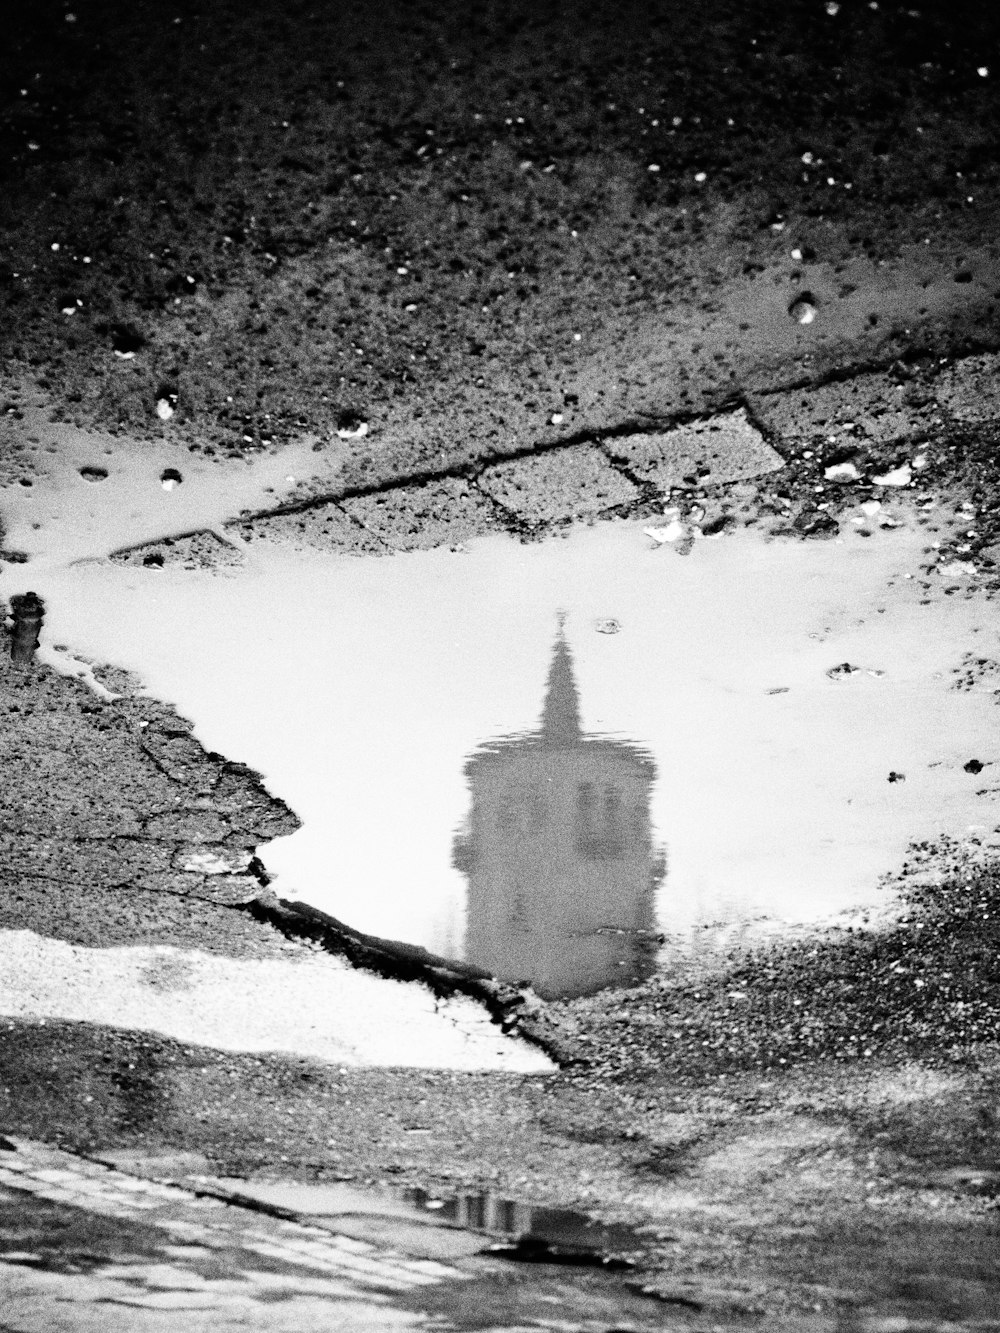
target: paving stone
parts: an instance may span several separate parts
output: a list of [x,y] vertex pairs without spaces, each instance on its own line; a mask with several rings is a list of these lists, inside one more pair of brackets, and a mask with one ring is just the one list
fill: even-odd
[[202,530],[179,536],[141,544],[116,551],[109,558],[114,564],[155,568],[174,565],[186,569],[212,569],[236,567],[243,563],[243,554],[211,531]]
[[398,487],[372,495],[354,497],[340,502],[343,509],[392,548],[402,550],[457,544],[477,535],[499,530],[500,526],[493,506],[466,482],[457,478],[442,478],[422,484]]
[[961,422],[975,424],[1000,419],[1000,354],[987,354],[963,359],[945,370],[937,380],[935,390],[938,403],[951,416]]
[[771,472],[784,466],[784,460],[766,442],[749,420],[744,409],[689,423],[667,431],[637,434],[605,440],[606,452],[628,466],[633,475],[651,482],[665,492],[687,485],[718,485]]
[[929,395],[918,386],[897,382],[884,373],[862,374],[850,380],[759,396],[752,402],[758,417],[775,435],[791,446],[830,440],[830,436],[867,443],[889,444],[920,435],[932,427],[937,413]]
[[485,470],[476,480],[479,488],[521,520],[533,525],[587,513],[597,513],[633,502],[640,496],[637,487],[613,467],[597,446],[588,445],[555,450],[497,464]]
[[[139,1178],[30,1141],[5,1139],[0,1158],[0,1187],[4,1189],[6,1216],[0,1286],[4,1296],[4,1327],[38,1333],[57,1328],[80,1330],[132,1329],[163,1333],[182,1324],[225,1330],[265,1329],[288,1333],[335,1328],[344,1333],[424,1327],[426,1319],[406,1308],[405,1298],[442,1283],[470,1281],[477,1275],[446,1262],[406,1254],[382,1242],[358,1239],[301,1221],[279,1219],[169,1184]],[[22,1234],[32,1237],[35,1253],[23,1254]],[[41,1262],[58,1247],[64,1264]],[[127,1318],[109,1314],[117,1308],[127,1310]],[[143,1312],[160,1312],[152,1321]]]
[[385,554],[389,548],[377,536],[360,526],[337,503],[329,502],[291,513],[264,514],[226,524],[226,530],[247,542],[264,541],[299,549],[319,549],[341,553],[362,554]]

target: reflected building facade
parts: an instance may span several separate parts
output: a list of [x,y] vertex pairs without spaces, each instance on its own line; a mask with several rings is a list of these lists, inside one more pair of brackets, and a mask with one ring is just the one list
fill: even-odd
[[651,974],[655,963],[655,894],[664,873],[665,857],[653,846],[650,802],[656,764],[637,745],[583,733],[571,654],[561,624],[553,651],[540,725],[535,732],[501,738],[473,753],[465,767],[472,803],[465,827],[453,840],[453,862],[468,882],[465,959],[505,981],[530,984],[544,998],[590,994],[608,986],[633,984]]

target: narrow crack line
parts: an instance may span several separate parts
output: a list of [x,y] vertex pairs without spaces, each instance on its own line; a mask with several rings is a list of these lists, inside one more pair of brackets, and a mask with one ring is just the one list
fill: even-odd
[[[731,394],[721,400],[713,411],[628,420],[613,426],[595,429],[587,429],[553,442],[541,442],[506,453],[488,452],[473,462],[443,468],[415,472],[369,485],[350,486],[299,501],[291,501],[266,510],[247,511],[230,522],[245,523],[264,518],[302,513],[315,508],[333,506],[339,508],[345,500],[366,498],[447,480],[460,480],[473,484],[490,468],[504,463],[520,461],[590,445],[601,447],[605,440],[676,429],[696,422],[708,420],[746,405],[741,394]],[[347,511],[340,509],[346,517],[353,518]],[[608,454],[608,461],[614,464],[614,459]]]
[[[41,880],[66,886],[72,885],[81,887],[81,879],[77,877],[63,876],[25,869],[17,872],[18,879],[30,879]],[[120,881],[107,881],[99,883],[91,883],[90,887],[99,892],[109,889],[117,889],[131,887],[142,887],[135,882],[134,877],[129,877]],[[9,885],[16,888],[16,881],[9,875],[5,874],[0,880],[0,885]]]
[[[785,441],[780,432],[770,426],[763,418],[748,398],[740,403],[750,425],[759,433],[766,443],[782,460],[784,469],[790,468],[792,460],[787,456],[785,450],[791,451],[792,446],[790,441]],[[776,475],[771,473],[772,478]]]
[[[886,373],[896,365],[913,365],[932,357],[937,361],[941,353],[925,343],[913,341],[902,351],[890,357],[875,357],[834,367],[817,376],[802,376],[773,387],[762,388],[751,391],[759,398],[769,398],[804,389],[819,389],[829,385],[846,384],[865,375]],[[950,345],[948,357],[949,366],[971,356],[997,353],[1000,343],[983,339],[965,338]],[[942,368],[935,364],[932,379],[937,380]]]
[[635,473],[626,461],[612,452],[603,440],[596,442],[611,466],[637,489],[638,496],[628,507],[630,512],[654,505],[661,507],[668,494],[660,489],[654,482]]
[[760,398],[773,398],[807,389],[817,390],[831,385],[847,384],[865,375],[887,373],[892,367],[900,362],[901,357],[894,357],[890,360],[875,360],[834,367],[816,376],[803,375],[773,387],[765,387],[752,390],[753,396]]
[[[156,768],[171,782],[189,790],[189,783],[178,777],[160,760],[147,743],[143,734],[136,729],[134,736],[140,750],[145,753]],[[216,777],[207,795],[214,791],[221,779],[221,772]],[[178,733],[188,737],[190,733]]]
[[[184,901],[203,903],[223,911],[245,910],[246,903],[227,903],[201,894],[163,887],[157,888],[149,887],[133,876],[124,880],[91,884],[90,888],[99,893],[111,889],[131,889],[139,892],[174,897]],[[68,887],[81,887],[80,877],[61,876],[26,870],[17,872],[19,878],[38,879]],[[5,875],[0,878],[0,887],[7,885],[16,888],[16,881]],[[212,877],[220,879],[243,877],[242,872],[229,872],[228,874]]]
[[[64,841],[63,845],[72,846],[90,844],[104,844],[116,842],[128,842],[143,845],[160,845],[175,851],[180,846],[195,845],[191,840],[181,838],[173,839],[161,838],[145,833],[130,833],[122,832],[103,835],[89,834],[75,834]],[[36,835],[29,831],[21,831],[21,835],[28,838],[40,837],[45,838],[45,834]],[[187,811],[177,811],[178,814],[191,813]],[[223,845],[214,842],[212,846]],[[153,814],[150,818],[160,817]],[[176,813],[168,811],[163,813]]]
[[484,503],[487,507],[491,517],[502,531],[506,531],[511,535],[520,535],[518,527],[518,518],[499,501],[487,492],[482,489],[476,480],[469,478],[469,487]]
[[[242,550],[220,533],[217,528],[204,525],[203,526],[178,532],[172,531],[160,536],[150,537],[140,542],[117,548],[109,552],[106,558],[111,559],[117,556],[126,555],[143,549],[148,546],[159,544],[173,544],[186,538],[199,536],[206,532],[210,533],[236,553]],[[87,563],[92,557],[85,557],[70,563],[75,564]]]
[[233,526],[252,522],[258,519],[291,516],[308,513],[316,509],[333,509],[352,527],[374,541],[377,547],[381,548],[380,553],[391,554],[394,550],[376,531],[369,527],[357,516],[344,509],[341,501],[345,499],[362,498],[369,494],[391,493],[397,487],[392,484],[370,490],[353,493],[338,492],[332,495],[323,495],[281,505],[271,509],[246,512],[226,522]]

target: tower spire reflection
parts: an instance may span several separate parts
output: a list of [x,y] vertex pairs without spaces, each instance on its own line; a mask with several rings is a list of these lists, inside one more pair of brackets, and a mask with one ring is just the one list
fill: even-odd
[[500,738],[474,753],[464,767],[472,798],[466,827],[454,838],[453,861],[469,882],[465,958],[504,980],[530,983],[544,998],[588,994],[610,985],[629,985],[649,975],[654,965],[654,896],[664,872],[664,857],[654,849],[649,809],[655,766],[651,756],[633,744],[584,733],[572,657],[561,616],[549,669],[540,723],[536,732]]

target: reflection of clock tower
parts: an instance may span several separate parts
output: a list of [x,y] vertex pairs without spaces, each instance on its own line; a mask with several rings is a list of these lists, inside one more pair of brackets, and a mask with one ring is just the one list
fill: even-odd
[[469,880],[465,959],[510,982],[529,982],[544,998],[589,994],[610,985],[631,984],[651,974],[654,958],[654,893],[663,873],[663,857],[653,849],[649,810],[655,767],[651,757],[629,743],[582,734],[571,653],[561,628],[553,652],[540,727],[536,732],[499,739],[470,757],[465,770],[471,791],[471,808],[465,828],[454,839],[454,864]]

